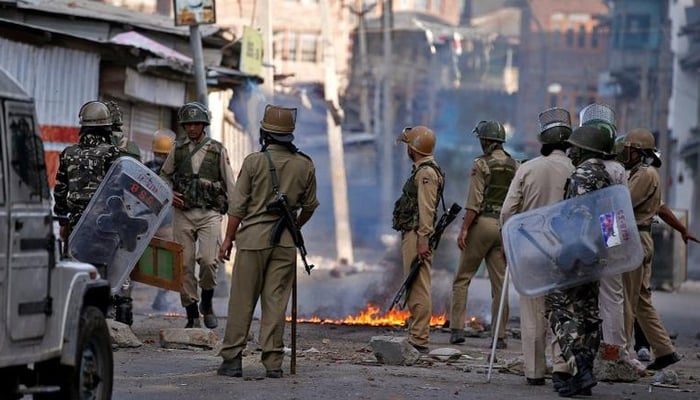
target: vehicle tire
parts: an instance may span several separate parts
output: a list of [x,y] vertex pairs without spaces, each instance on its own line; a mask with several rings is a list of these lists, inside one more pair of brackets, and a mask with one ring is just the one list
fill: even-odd
[[37,365],[39,385],[59,385],[62,391],[55,393],[35,394],[34,399],[48,400],[59,399],[82,400],[111,400],[113,376],[113,360],[111,339],[104,315],[99,309],[93,306],[85,306],[82,311],[81,315],[75,366],[57,365],[57,360],[51,360]]

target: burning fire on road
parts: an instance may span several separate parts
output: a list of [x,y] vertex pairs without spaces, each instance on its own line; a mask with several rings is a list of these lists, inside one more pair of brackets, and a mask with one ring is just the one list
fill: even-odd
[[[313,316],[309,318],[297,318],[297,323],[329,324],[334,325],[376,326],[406,326],[406,320],[411,316],[408,310],[392,310],[382,314],[379,307],[367,302],[364,309],[357,314],[348,316],[340,319],[325,318],[317,316]],[[447,320],[447,316],[444,314],[431,316],[430,326],[443,326]],[[286,317],[287,322],[291,322],[291,316]]]

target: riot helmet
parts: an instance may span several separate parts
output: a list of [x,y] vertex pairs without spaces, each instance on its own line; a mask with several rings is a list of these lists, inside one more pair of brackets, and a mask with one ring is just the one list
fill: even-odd
[[436,136],[432,130],[424,126],[418,126],[414,127],[408,127],[404,129],[401,135],[397,138],[396,142],[408,143],[408,147],[420,154],[427,156],[433,154],[436,141]]
[[99,101],[91,101],[84,104],[79,111],[79,117],[80,125],[84,127],[106,127],[112,125],[112,119],[111,114],[107,106],[103,103]]
[[[157,154],[168,154],[171,150],[173,146],[174,142],[173,138],[175,134],[172,131],[166,130],[159,130],[155,132],[152,143],[152,151]],[[168,135],[168,131],[171,133]]]
[[108,108],[110,112],[112,121],[112,130],[116,132],[122,132],[123,120],[123,115],[117,102],[111,100],[104,103]]
[[627,133],[624,140],[624,146],[634,148],[645,150],[656,150],[655,139],[653,135],[649,130],[642,128],[636,128]]
[[281,142],[289,142],[293,141],[294,137],[293,133],[295,129],[297,114],[297,108],[287,108],[268,104],[265,108],[263,117],[260,123],[261,125],[261,130],[263,131],[275,140]]
[[568,137],[567,142],[576,147],[603,155],[610,155],[613,149],[614,141],[607,131],[605,131],[595,126],[581,126],[573,131],[569,138]]
[[178,111],[178,124],[182,125],[187,124],[203,124],[206,126],[210,125],[210,112],[204,104],[197,102],[190,102],[183,105]]
[[[656,148],[654,135],[649,130],[642,128],[636,128],[627,133],[623,141],[623,150],[618,156],[618,160],[622,162],[629,167],[639,162],[643,162],[659,168],[662,162]],[[633,155],[636,152],[638,156]]]
[[503,126],[500,122],[496,121],[487,121],[481,120],[472,131],[479,139],[484,139],[499,142],[506,142],[506,135],[505,130]]
[[553,144],[564,143],[569,137],[571,133],[571,120],[569,112],[563,108],[555,107],[543,111],[539,114],[540,132],[538,135],[538,140],[543,144]]

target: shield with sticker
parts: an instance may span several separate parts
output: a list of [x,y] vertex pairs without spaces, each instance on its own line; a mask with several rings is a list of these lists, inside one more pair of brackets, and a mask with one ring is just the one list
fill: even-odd
[[131,157],[120,157],[111,167],[70,235],[68,246],[71,254],[75,259],[104,268],[113,295],[117,292],[134,267],[165,217],[172,203],[172,190],[157,174]]
[[621,185],[614,185],[547,206],[530,210],[514,216],[507,221],[502,230],[504,247],[510,273],[515,287],[522,296],[539,296],[555,290],[574,286],[631,270],[642,264],[643,252],[628,189]]

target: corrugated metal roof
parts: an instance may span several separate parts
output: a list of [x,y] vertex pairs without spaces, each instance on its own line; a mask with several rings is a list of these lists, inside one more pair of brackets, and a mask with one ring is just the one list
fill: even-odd
[[[19,9],[28,9],[51,13],[118,22],[137,27],[165,32],[182,36],[189,36],[189,26],[175,26],[173,19],[162,15],[142,13],[125,8],[111,5],[96,1],[76,0],[0,0],[4,3],[14,3]],[[222,29],[214,25],[200,25],[199,30],[203,37],[209,36],[218,32]]]
[[96,53],[87,52],[62,47],[48,46],[38,47],[22,43],[14,42],[0,37],[0,66],[13,75],[29,94],[35,98],[39,123],[45,125],[78,126],[78,111],[84,102],[96,99],[98,92],[100,56]]
[[115,35],[110,40],[111,43],[134,47],[146,50],[165,59],[170,60],[178,61],[186,63],[192,63],[192,58],[182,54],[147,37],[138,33],[138,32],[131,31]]

